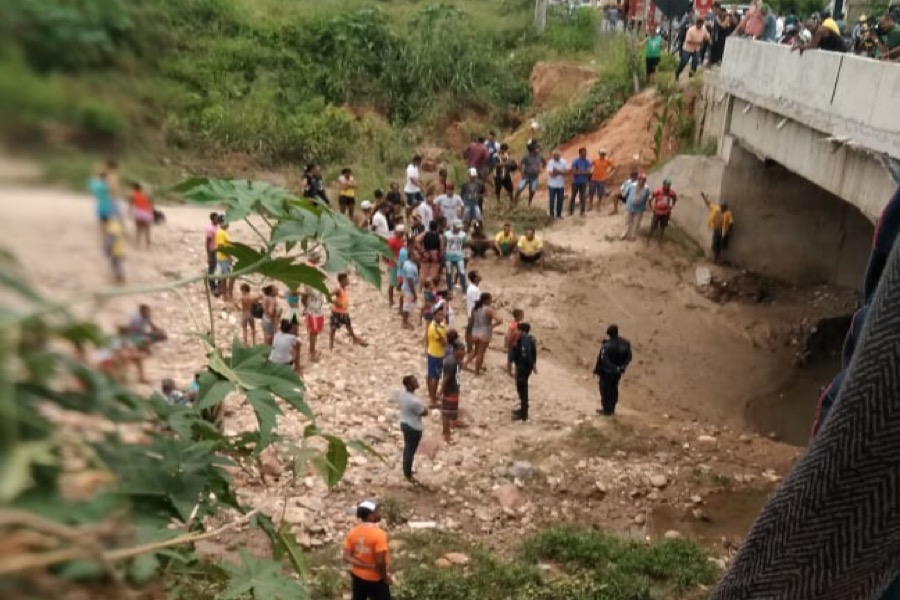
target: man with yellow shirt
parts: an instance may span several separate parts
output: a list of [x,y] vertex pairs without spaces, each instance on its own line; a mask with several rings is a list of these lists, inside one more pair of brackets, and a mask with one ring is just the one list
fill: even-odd
[[707,222],[708,227],[712,230],[712,239],[711,246],[715,264],[720,261],[721,252],[727,248],[730,234],[734,222],[733,215],[725,201],[720,204],[711,203],[708,199],[705,193],[701,192],[701,196],[705,204],[709,211]]
[[535,228],[529,227],[524,235],[519,238],[517,245],[516,265],[519,269],[522,264],[538,264],[542,273],[544,268],[543,241],[535,235]]
[[[224,252],[224,249],[231,244],[230,236],[227,232],[229,224],[222,219],[219,224],[219,228],[215,233],[216,256],[219,269],[220,275],[225,276],[231,273],[232,267],[232,260],[230,255]],[[219,288],[225,301],[231,301],[233,297],[234,279],[232,278],[223,279]]]
[[391,600],[390,588],[393,582],[390,572],[390,554],[387,533],[377,525],[381,519],[379,508],[376,502],[368,500],[357,505],[357,518],[361,521],[347,535],[343,548],[343,560],[350,566],[352,587],[352,600]]
[[426,329],[426,356],[427,366],[426,381],[431,407],[438,407],[437,391],[443,372],[443,366],[448,328],[445,322],[446,305],[440,300],[432,309],[432,319]]
[[509,221],[503,224],[503,229],[496,234],[493,244],[493,247],[499,257],[506,257],[510,256],[517,246],[517,239],[515,234],[512,230]]

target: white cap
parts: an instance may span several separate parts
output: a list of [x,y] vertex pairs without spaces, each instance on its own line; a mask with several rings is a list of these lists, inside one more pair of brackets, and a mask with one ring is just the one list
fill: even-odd
[[403,224],[397,224],[393,230],[397,233],[401,233],[405,232],[405,225]]
[[454,219],[452,223],[452,227],[455,228],[460,228],[464,225],[460,219]]
[[470,176],[477,176],[477,169],[473,167],[468,169],[470,170],[468,171]]
[[374,501],[370,500],[366,500],[359,503],[356,508],[366,509],[372,511],[376,510],[377,505]]
[[372,208],[372,202],[368,200],[363,200],[360,206],[362,210],[368,210]]

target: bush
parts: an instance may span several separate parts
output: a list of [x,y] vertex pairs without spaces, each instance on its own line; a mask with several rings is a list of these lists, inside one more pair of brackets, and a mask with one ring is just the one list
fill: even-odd
[[124,133],[126,128],[126,121],[113,105],[97,100],[89,100],[82,104],[78,112],[77,121],[81,129],[86,135],[99,141],[111,141],[121,137]]
[[553,7],[548,12],[548,21],[543,40],[550,48],[563,53],[582,52],[590,52],[596,48],[599,28],[599,11],[588,8],[572,8],[562,5]]

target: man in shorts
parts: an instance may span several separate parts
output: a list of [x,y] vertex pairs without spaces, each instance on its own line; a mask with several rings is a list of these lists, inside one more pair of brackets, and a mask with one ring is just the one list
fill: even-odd
[[457,427],[461,426],[459,419],[459,404],[461,387],[460,376],[462,365],[466,355],[466,346],[456,335],[451,344],[451,351],[446,354],[443,361],[441,391],[442,431],[444,440],[447,444],[451,444],[451,427]]
[[656,231],[659,230],[659,242],[662,246],[665,230],[668,225],[672,209],[677,201],[677,194],[671,187],[671,180],[667,178],[663,180],[662,187],[653,192],[650,203],[653,211],[650,230],[647,239],[648,246]]
[[405,226],[401,224],[396,226],[392,235],[387,240],[387,244],[393,255],[393,260],[388,261],[388,298],[390,307],[394,307],[394,290],[400,287],[398,278],[399,270],[402,265],[400,262],[400,254],[406,243],[405,238]]
[[465,227],[468,228],[472,222],[482,222],[482,210],[484,190],[484,184],[478,177],[478,170],[474,167],[469,168],[469,180],[461,185],[461,193],[464,205],[463,220]]
[[[324,298],[322,293],[310,286],[305,286],[301,297],[301,301],[304,308],[304,313],[306,325],[309,336],[309,352],[310,362],[318,362],[320,356],[316,350],[317,338],[324,328]],[[317,269],[321,260],[321,256],[318,253],[312,252],[307,259],[308,265]]]
[[330,325],[330,349],[333,349],[335,337],[337,330],[343,327],[346,327],[354,345],[367,346],[367,343],[354,332],[349,312],[349,306],[350,302],[349,293],[349,277],[345,272],[338,275],[339,288],[331,293],[332,299]]
[[522,175],[517,187],[513,203],[517,204],[523,190],[527,187],[529,188],[528,205],[530,206],[536,193],[539,179],[545,163],[544,159],[540,154],[539,146],[534,142],[529,146],[528,153],[521,159],[521,171]]
[[437,392],[442,375],[443,364],[447,340],[448,328],[445,321],[446,309],[445,302],[439,301],[433,305],[431,320],[426,329],[426,383],[432,408],[438,408]]
[[591,176],[589,184],[588,203],[587,212],[593,211],[594,205],[594,197],[597,196],[597,205],[598,211],[603,198],[606,194],[606,187],[612,174],[614,173],[615,167],[613,163],[608,157],[608,151],[602,147],[598,153],[598,157],[591,162]]
[[647,78],[647,83],[651,85],[654,83],[655,73],[661,59],[663,41],[660,28],[656,27],[648,32],[648,36],[643,42],[645,49],[645,62]]
[[420,203],[424,201],[424,194],[423,196],[424,186],[420,178],[421,156],[415,155],[407,167],[406,172],[406,182],[404,188],[406,199],[406,208],[407,218],[409,217],[413,209]]
[[232,258],[229,254],[225,252],[225,248],[231,244],[231,240],[228,230],[229,225],[222,217],[219,222],[219,227],[215,234],[216,254],[219,272],[223,279],[221,280],[218,288],[226,302],[231,302],[233,299],[234,278],[226,277],[232,272]]
[[517,245],[517,259],[516,257],[517,268],[521,268],[521,265],[526,264],[530,265],[535,264],[539,265],[541,272],[544,270],[544,264],[543,245],[542,241],[536,234],[534,228],[530,227],[526,230],[525,235],[521,236]]
[[354,177],[350,168],[343,168],[341,174],[337,181],[339,193],[339,209],[341,214],[345,214],[352,220],[354,220],[355,198],[358,185]]

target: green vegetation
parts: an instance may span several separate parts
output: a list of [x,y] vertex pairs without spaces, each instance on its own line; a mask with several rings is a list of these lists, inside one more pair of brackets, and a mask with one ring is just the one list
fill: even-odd
[[[392,594],[400,600],[440,599],[445,600],[507,600],[511,598],[522,600],[656,600],[698,597],[699,586],[714,582],[715,570],[700,547],[690,541],[668,540],[650,544],[625,541],[596,530],[550,529],[526,540],[513,560],[505,561],[481,548],[444,533],[404,534],[399,537],[401,551],[393,553],[395,564],[402,574]],[[469,565],[444,568],[433,566],[434,561],[449,552],[462,552],[470,558]],[[322,585],[318,599],[336,600],[342,596],[342,586]],[[345,577],[337,565],[329,565],[319,579],[332,581]]]
[[[62,300],[45,298],[31,286],[9,252],[1,252],[0,289],[11,302],[0,313],[0,501],[10,508],[3,514],[3,531],[12,535],[16,554],[0,565],[0,574],[18,590],[49,589],[35,586],[109,583],[124,593],[125,582],[141,587],[164,572],[174,597],[227,597],[281,599],[303,597],[306,591],[285,573],[287,565],[304,578],[308,569],[290,528],[240,504],[229,474],[235,467],[252,476],[251,464],[259,467],[263,450],[274,444],[292,459],[288,473],[297,478],[316,468],[330,487],[339,482],[347,466],[349,449],[369,451],[362,443],[344,441],[319,429],[303,393],[303,383],[291,367],[268,362],[266,347],[216,343],[212,304],[205,319],[194,319],[195,334],[205,346],[207,363],[198,375],[199,388],[193,405],[169,404],[158,393],[144,398],[119,383],[117,373],[95,368],[87,358],[90,348],[114,348],[95,323],[70,314],[69,307],[117,296],[169,291],[187,303],[184,288],[201,285],[209,298],[210,275],[194,276],[152,287],[100,289]],[[326,253],[325,271],[355,270],[367,282],[380,285],[380,259],[388,254],[384,242],[328,210],[294,198],[285,190],[255,181],[191,180],[176,189],[188,202],[204,206],[225,204],[229,221],[243,220],[251,215],[271,221],[272,231],[259,235],[257,248],[234,242],[226,251],[235,259],[234,276],[261,275],[295,288],[303,283],[325,291],[325,275],[302,260],[309,249],[320,246]],[[205,538],[210,523],[225,523],[219,533],[247,525],[259,528],[269,537],[275,556],[260,558],[239,547],[239,564],[203,562],[192,550],[192,543]],[[229,434],[221,428],[224,399],[236,391],[256,414],[256,429]],[[276,419],[286,410],[300,412],[308,421],[301,439],[283,437],[275,431]],[[66,411],[77,414],[92,427],[59,426],[51,415]]]
[[594,126],[621,103],[630,80],[621,41],[601,43],[595,11],[551,9],[546,34],[538,39],[532,31],[533,4],[530,0],[368,1],[263,0],[50,0],[14,4],[0,23],[5,40],[0,48],[0,132],[18,148],[34,150],[47,157],[46,148],[88,150],[98,157],[110,153],[141,158],[130,172],[145,178],[163,155],[190,165],[194,159],[238,158],[237,164],[267,166],[324,162],[329,177],[345,162],[357,165],[363,187],[380,185],[408,159],[412,147],[423,138],[442,135],[449,123],[470,122],[472,130],[516,127],[531,101],[528,77],[537,59],[599,56],[600,71],[611,82],[600,84],[583,100],[549,120],[553,139]]

